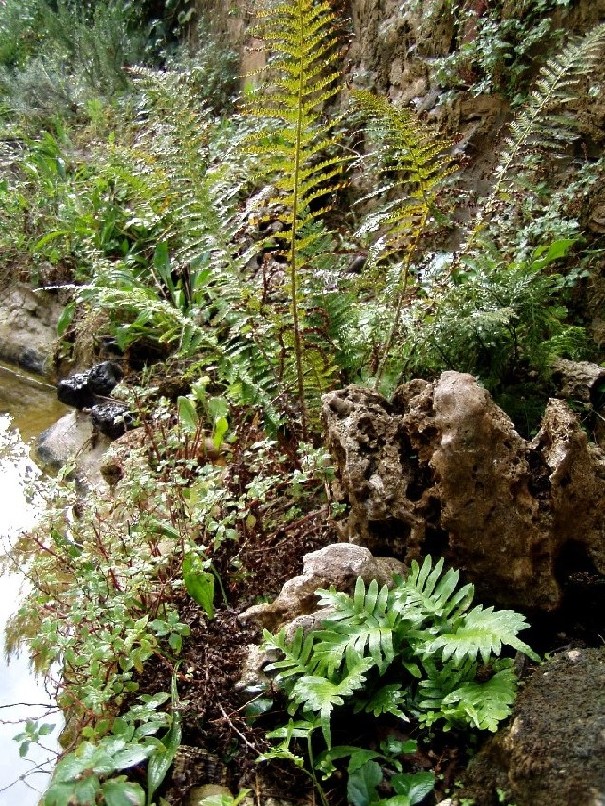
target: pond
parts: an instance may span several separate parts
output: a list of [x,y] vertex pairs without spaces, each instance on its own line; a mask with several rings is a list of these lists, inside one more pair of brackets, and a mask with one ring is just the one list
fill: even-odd
[[[29,454],[29,443],[68,410],[57,401],[55,388],[35,377],[0,364],[0,543],[3,554],[19,532],[34,524],[39,506],[31,495],[31,485],[40,474]],[[36,806],[48,780],[49,764],[56,756],[59,719],[56,713],[43,720],[57,724],[57,731],[44,739],[48,753],[31,744],[26,758],[19,758],[19,744],[12,738],[23,731],[25,720],[41,718],[53,705],[43,683],[32,674],[27,658],[22,655],[6,661],[2,645],[0,649],[0,806]],[[8,573],[1,577],[0,596],[0,630],[3,645],[6,620],[15,612],[26,582],[19,573]]]

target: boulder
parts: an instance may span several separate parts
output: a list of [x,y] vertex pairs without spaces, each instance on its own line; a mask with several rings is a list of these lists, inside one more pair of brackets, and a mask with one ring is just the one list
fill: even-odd
[[56,326],[62,307],[57,298],[46,292],[33,290],[26,285],[18,283],[0,291],[0,360],[8,362],[34,373],[48,377],[52,376],[52,361],[56,338]]
[[605,648],[595,649],[575,649],[559,654],[537,669],[523,688],[515,704],[511,724],[488,741],[472,761],[466,774],[461,797],[473,799],[475,806],[491,806],[503,802],[497,790],[506,794],[506,802],[529,806],[602,806],[605,802]]
[[91,418],[93,427],[99,432],[106,435],[113,440],[123,435],[128,427],[132,426],[133,422],[133,417],[126,404],[114,400],[97,403],[91,407]]
[[328,447],[337,466],[339,482],[332,489],[336,498],[349,504],[349,514],[343,538],[368,547],[373,554],[391,554],[405,563],[424,554],[444,555],[450,564],[463,569],[466,578],[474,583],[480,597],[500,605],[549,611],[560,605],[567,564],[600,577],[605,573],[605,455],[588,440],[577,419],[562,400],[550,400],[538,436],[529,443],[516,432],[512,422],[471,375],[447,371],[434,383],[416,380],[399,388],[391,404],[374,391],[354,386],[324,396],[323,413]]

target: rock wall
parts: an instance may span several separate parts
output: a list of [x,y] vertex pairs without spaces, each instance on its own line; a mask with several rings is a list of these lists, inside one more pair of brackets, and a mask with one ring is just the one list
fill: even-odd
[[0,290],[0,359],[21,367],[31,372],[53,378],[53,367],[52,358],[56,340],[56,325],[63,306],[55,297],[41,290],[35,291],[23,284],[15,284],[14,286]]
[[554,610],[561,602],[566,566],[605,576],[605,454],[589,442],[577,419],[562,400],[551,399],[536,439],[528,443],[515,430],[512,422],[471,375],[446,371],[436,383],[416,380],[399,388],[392,404],[373,391],[355,386],[324,396],[323,411],[328,445],[337,466],[340,481],[334,490],[335,497],[350,506],[343,539],[366,546],[376,555],[393,555],[406,563],[425,554],[444,555],[452,565],[462,569],[483,599],[514,607]]

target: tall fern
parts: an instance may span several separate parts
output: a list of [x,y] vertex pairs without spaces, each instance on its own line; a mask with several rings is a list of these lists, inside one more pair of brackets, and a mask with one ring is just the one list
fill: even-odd
[[576,138],[577,117],[566,113],[565,106],[578,97],[578,88],[603,57],[605,46],[605,23],[601,23],[579,40],[568,43],[562,53],[552,58],[542,67],[534,88],[525,104],[510,125],[510,131],[495,171],[495,181],[490,194],[481,211],[478,226],[470,238],[467,249],[474,244],[476,234],[483,228],[483,222],[489,222],[499,201],[503,199],[510,201],[515,187],[531,172],[531,156],[548,155],[551,159],[560,157],[566,146]]
[[311,225],[329,208],[331,196],[341,183],[345,158],[340,151],[338,137],[333,134],[334,119],[328,124],[323,117],[324,107],[338,94],[340,73],[337,69],[337,42],[334,34],[335,22],[329,3],[324,0],[295,0],[291,2],[267,3],[259,13],[259,32],[269,55],[267,68],[268,84],[261,88],[258,98],[249,105],[247,112],[261,121],[260,129],[249,143],[249,150],[263,158],[263,178],[275,187],[274,201],[282,211],[278,216],[287,234],[288,287],[289,313],[295,364],[295,380],[296,396],[301,413],[303,438],[308,430],[308,396],[320,391],[327,371],[317,363],[318,351],[308,350],[305,338],[306,324],[304,274],[309,271],[308,254],[322,233]]
[[377,385],[384,372],[388,356],[398,331],[409,278],[410,266],[430,216],[434,209],[436,196],[447,178],[455,169],[455,162],[448,152],[452,144],[434,135],[431,129],[408,110],[395,108],[386,99],[365,91],[356,91],[353,95],[355,102],[370,122],[370,130],[383,143],[379,155],[383,173],[395,174],[395,179],[380,188],[374,195],[396,192],[395,199],[378,211],[369,215],[357,234],[361,237],[377,234],[370,248],[370,269],[394,257],[398,260],[395,280],[392,284],[395,290],[395,303],[389,331],[382,349],[382,354],[375,379]]

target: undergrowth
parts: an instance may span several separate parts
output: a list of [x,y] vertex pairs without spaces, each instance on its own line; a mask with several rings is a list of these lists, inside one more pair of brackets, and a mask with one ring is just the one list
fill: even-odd
[[[133,369],[136,349],[188,364],[188,386],[171,402],[153,388],[130,395],[144,440],[115,462],[107,493],[90,495],[85,506],[65,473],[46,519],[12,554],[34,586],[8,630],[9,649],[25,641],[38,670],[55,682],[58,703],[68,715],[64,751],[45,805],[95,802],[152,804],[180,738],[178,687],[148,699],[139,693],[141,675],[152,661],[178,679],[179,656],[189,632],[173,602],[188,592],[207,620],[234,603],[251,576],[262,590],[262,562],[241,561],[317,519],[330,528],[337,513],[324,489],[334,472],[320,445],[320,393],[353,381],[371,384],[388,395],[403,381],[455,369],[475,373],[501,402],[531,388],[526,413],[545,399],[553,359],[591,357],[594,346],[569,314],[570,293],[588,275],[601,247],[583,231],[583,198],[602,179],[603,161],[577,157],[577,130],[566,107],[587,89],[584,78],[602,59],[605,25],[597,26],[582,40],[564,42],[535,78],[530,66],[536,44],[556,39],[547,16],[565,1],[543,0],[519,20],[472,19],[455,4],[460,36],[476,21],[476,35],[461,54],[440,69],[483,90],[505,90],[519,102],[489,187],[466,226],[448,217],[457,181],[452,143],[413,114],[367,92],[342,95],[341,39],[331,3],[308,0],[263,5],[257,31],[264,43],[266,70],[246,85],[243,103],[234,102],[233,58],[209,35],[205,48],[168,53],[170,30],[179,25],[193,34],[194,7],[188,3],[167,3],[164,18],[154,22],[157,50],[141,49],[151,10],[128,3],[7,2],[0,7],[1,104],[0,242],[15,277],[73,294],[59,322],[61,358],[69,362],[77,328],[94,322],[94,350],[109,346]],[[499,657],[501,645],[532,654],[516,636],[526,625],[520,615],[471,606],[472,585],[456,591],[458,574],[428,560],[389,589],[359,582],[353,596],[323,590],[321,604],[333,608],[322,627],[306,634],[265,636],[291,719],[275,730],[278,747],[265,757],[290,759],[304,767],[325,799],[321,780],[347,765],[348,797],[354,805],[418,803],[433,787],[430,773],[407,770],[414,741],[389,738],[367,748],[331,744],[343,718],[392,719],[427,730],[493,730],[509,714],[516,686],[510,659]],[[435,232],[457,226],[458,252],[434,254],[428,247]],[[373,189],[345,215],[340,208],[360,179]],[[550,165],[566,162],[567,187],[555,186]],[[45,733],[31,725],[21,737],[22,747]]]

